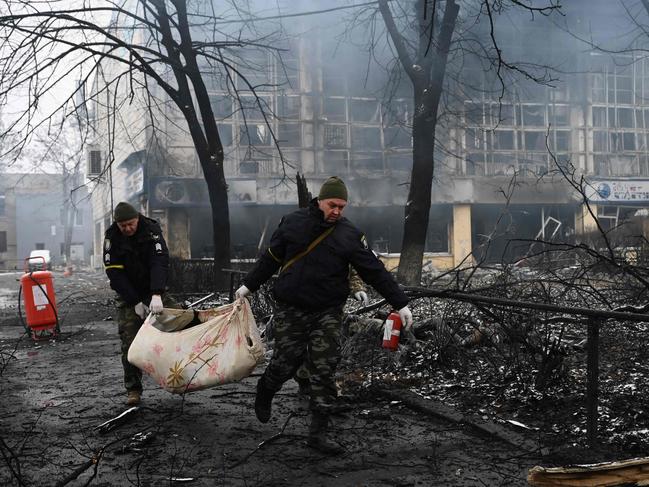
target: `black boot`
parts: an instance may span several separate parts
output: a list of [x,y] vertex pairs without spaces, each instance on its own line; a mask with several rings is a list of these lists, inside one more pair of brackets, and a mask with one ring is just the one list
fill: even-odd
[[263,382],[263,377],[261,377],[257,384],[257,390],[255,400],[255,412],[257,417],[260,422],[265,423],[269,421],[271,414],[271,404],[275,391],[265,388]]
[[331,455],[335,455],[343,453],[345,450],[337,443],[332,441],[327,438],[328,425],[329,421],[329,416],[320,412],[313,412],[311,424],[310,423],[307,445],[323,453]]

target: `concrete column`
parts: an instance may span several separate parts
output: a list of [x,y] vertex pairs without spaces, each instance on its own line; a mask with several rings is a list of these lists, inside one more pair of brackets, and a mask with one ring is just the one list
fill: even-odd
[[[453,265],[458,266],[472,251],[471,213],[471,205],[467,204],[455,204],[453,207],[452,251],[453,255]],[[463,266],[473,265],[473,259],[470,258],[464,261]]]

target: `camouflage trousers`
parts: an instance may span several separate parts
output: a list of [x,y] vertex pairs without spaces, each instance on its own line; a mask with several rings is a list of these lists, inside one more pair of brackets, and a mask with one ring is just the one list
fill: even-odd
[[[117,303],[117,317],[118,331],[121,343],[121,358],[124,374],[124,384],[127,391],[135,391],[142,392],[142,382],[141,384],[142,373],[140,369],[130,363],[127,358],[129,349],[144,321],[139,317],[135,311],[135,306],[131,306],[125,303],[122,299],[118,298]],[[169,296],[163,294],[162,299],[164,307],[169,308],[179,308],[178,304]]]
[[273,355],[262,377],[264,387],[277,392],[287,380],[291,379],[303,362],[308,372],[310,383],[310,409],[325,412],[334,404],[336,398],[335,371],[340,360],[341,346],[341,323],[343,315],[342,305],[315,312],[309,312],[290,305],[279,305],[273,324],[274,346]]

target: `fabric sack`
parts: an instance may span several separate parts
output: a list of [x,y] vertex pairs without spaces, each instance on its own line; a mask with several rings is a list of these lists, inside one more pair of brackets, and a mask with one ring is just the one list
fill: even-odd
[[160,316],[149,315],[129,348],[128,361],[151,376],[167,391],[180,394],[240,380],[250,375],[258,363],[264,356],[264,348],[248,300],[244,298],[223,306],[198,312],[199,324],[185,329],[194,319],[194,310],[164,309]]

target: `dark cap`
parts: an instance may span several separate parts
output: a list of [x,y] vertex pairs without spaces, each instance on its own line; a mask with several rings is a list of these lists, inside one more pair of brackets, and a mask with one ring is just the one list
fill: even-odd
[[318,198],[320,200],[335,198],[340,199],[347,201],[348,199],[348,194],[347,189],[344,182],[340,178],[336,176],[332,176],[325,181],[322,186],[319,193]]
[[114,213],[114,219],[116,222],[120,222],[136,218],[140,215],[138,212],[133,206],[126,202],[119,202],[115,208]]

